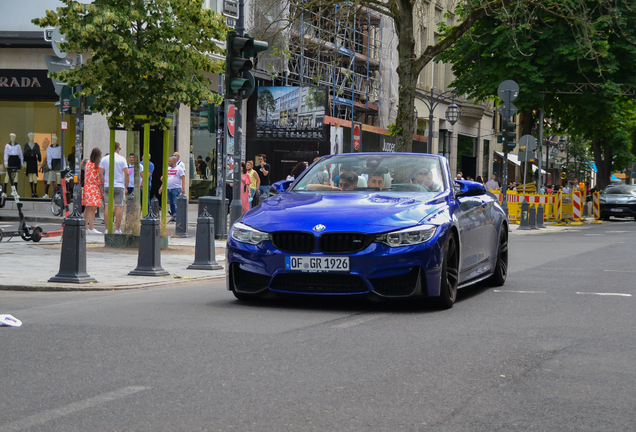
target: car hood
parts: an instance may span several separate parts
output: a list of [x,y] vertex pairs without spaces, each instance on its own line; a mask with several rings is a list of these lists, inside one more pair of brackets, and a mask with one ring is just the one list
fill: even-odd
[[318,224],[326,225],[324,232],[349,231],[370,233],[381,232],[413,226],[428,216],[438,212],[446,206],[446,193],[428,193],[420,194],[376,191],[367,193],[353,192],[322,193],[302,192],[290,192],[279,194],[269,198],[243,216],[241,222],[260,230],[267,232],[285,230],[311,231]]

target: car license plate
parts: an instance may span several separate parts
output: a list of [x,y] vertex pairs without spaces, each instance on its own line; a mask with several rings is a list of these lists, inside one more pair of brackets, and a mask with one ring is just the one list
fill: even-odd
[[349,272],[349,257],[322,257],[300,256],[285,256],[285,269],[291,271],[314,272]]
[[621,212],[624,210],[621,208],[611,208],[610,211],[615,212]]

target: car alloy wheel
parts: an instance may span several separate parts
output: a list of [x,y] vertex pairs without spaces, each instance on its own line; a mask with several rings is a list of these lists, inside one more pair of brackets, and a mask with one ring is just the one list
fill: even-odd
[[494,273],[489,279],[490,284],[494,286],[503,286],[507,278],[508,258],[508,234],[506,225],[501,225],[497,253],[497,259]]
[[456,301],[458,282],[459,254],[457,246],[457,241],[455,235],[451,233],[449,235],[445,249],[440,290],[440,295],[438,299],[438,307],[446,309],[451,308]]

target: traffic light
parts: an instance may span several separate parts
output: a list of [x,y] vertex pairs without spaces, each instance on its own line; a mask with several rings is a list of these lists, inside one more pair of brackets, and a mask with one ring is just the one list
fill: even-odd
[[504,120],[502,124],[502,130],[504,145],[507,149],[508,153],[516,148],[516,123],[512,121]]
[[214,133],[216,132],[216,106],[205,101],[202,101],[202,108],[198,113],[200,118],[206,120],[200,122],[201,128],[206,128],[209,132]]
[[225,99],[236,99],[242,92],[253,88],[253,84],[247,79],[243,79],[243,72],[248,71],[253,67],[252,61],[248,58],[244,58],[243,54],[253,48],[254,41],[253,38],[239,36],[237,32],[231,31],[227,33],[226,44],[226,62],[225,85]]
[[244,58],[250,58],[254,57],[260,52],[265,51],[269,48],[268,42],[264,41],[255,40],[250,34],[245,34],[245,37],[251,41],[251,48],[250,48],[244,52]]

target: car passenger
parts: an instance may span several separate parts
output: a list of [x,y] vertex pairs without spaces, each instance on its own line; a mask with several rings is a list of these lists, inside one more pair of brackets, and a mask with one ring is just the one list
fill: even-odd
[[424,168],[419,168],[411,175],[411,179],[413,184],[419,184],[427,189],[432,192],[438,192],[442,190],[441,186],[433,180],[433,175],[430,169]]
[[349,171],[345,171],[340,176],[340,189],[343,191],[353,191],[357,187],[358,183],[358,177],[357,173]]
[[367,183],[369,188],[378,188],[379,190],[383,190],[385,183],[385,173],[380,171],[374,171],[376,172],[369,173],[369,178]]

